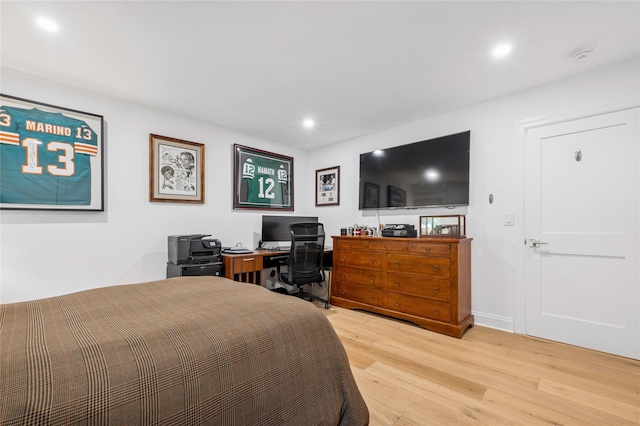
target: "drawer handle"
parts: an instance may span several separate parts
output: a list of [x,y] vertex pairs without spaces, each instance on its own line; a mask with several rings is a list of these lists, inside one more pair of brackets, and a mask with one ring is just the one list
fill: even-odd
[[400,266],[400,262],[396,261],[398,262],[395,262],[395,264],[398,268]]
[[383,249],[386,250],[387,248],[386,244],[385,246],[384,244]]
[[256,259],[254,258],[246,258],[242,260],[244,261],[242,262],[246,262],[253,261]]
[[430,252],[431,250],[431,248],[426,248],[425,250],[426,252]]
[[343,256],[339,259],[344,262],[345,260],[346,262],[346,258]]
[[394,283],[397,288],[400,284],[399,281],[395,281],[395,283]]
[[435,293],[439,293],[439,288],[437,287],[435,287],[434,290]]
[[395,302],[396,306],[400,306],[400,302],[398,301]]
[[347,294],[346,293],[346,290],[342,290],[341,293],[343,295]]
[[341,276],[342,278],[346,278],[346,273],[342,273]]
[[375,296],[370,296],[370,300],[373,301],[375,300]]
[[372,257],[370,260],[370,264],[374,264],[374,260]]
[[434,315],[439,315],[440,313],[439,309],[435,309],[434,313],[436,314]]
[[351,244],[351,243],[349,243],[347,244],[350,249],[352,245]]
[[434,265],[434,271],[438,271],[440,269],[438,265]]
[[376,282],[375,281],[374,277],[370,277],[370,282],[372,283]]

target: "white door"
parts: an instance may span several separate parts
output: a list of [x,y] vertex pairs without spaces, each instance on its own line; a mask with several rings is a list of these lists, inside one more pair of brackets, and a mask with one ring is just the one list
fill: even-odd
[[638,108],[624,110],[560,123],[529,130],[525,138],[526,172],[526,333],[531,335],[632,358],[640,359],[640,333],[639,200],[640,188],[638,171],[640,164]]

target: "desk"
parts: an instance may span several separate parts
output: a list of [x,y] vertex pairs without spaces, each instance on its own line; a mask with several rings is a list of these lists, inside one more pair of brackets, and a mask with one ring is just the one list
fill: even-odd
[[[261,271],[264,269],[274,267],[281,261],[287,259],[289,251],[257,250],[252,253],[242,254],[232,254],[224,253],[222,254],[225,273],[225,277],[237,281],[261,285]],[[325,268],[332,266],[332,248],[325,248],[325,252],[323,262]]]

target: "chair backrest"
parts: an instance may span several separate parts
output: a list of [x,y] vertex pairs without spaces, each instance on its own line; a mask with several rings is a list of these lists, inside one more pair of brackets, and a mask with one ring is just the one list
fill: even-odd
[[323,261],[325,234],[322,223],[312,222],[298,222],[290,224],[291,244],[290,252],[288,260],[288,268],[290,279],[294,282],[298,279],[304,279],[320,275],[324,281]]

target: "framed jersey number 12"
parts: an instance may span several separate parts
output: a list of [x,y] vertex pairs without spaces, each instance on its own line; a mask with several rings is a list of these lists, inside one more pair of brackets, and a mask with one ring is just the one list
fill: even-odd
[[77,210],[104,211],[103,160],[103,116],[28,100],[22,98],[0,94],[0,209]]
[[294,210],[293,193],[293,158],[235,144],[234,149],[234,209],[256,209],[290,211]]

